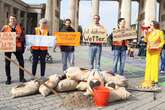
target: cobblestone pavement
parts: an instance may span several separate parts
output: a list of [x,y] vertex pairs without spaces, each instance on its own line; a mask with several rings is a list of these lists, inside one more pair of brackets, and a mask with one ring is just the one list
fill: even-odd
[[[48,96],[49,97],[44,97],[39,94],[23,97],[13,99],[11,98],[11,94],[10,92],[12,87],[17,85],[19,84],[18,69],[14,64],[11,64],[11,68],[12,84],[10,85],[5,85],[6,78],[4,70],[4,58],[2,53],[0,53],[0,85],[0,110],[69,110],[64,106],[62,106],[63,100],[58,96],[53,94]],[[153,99],[153,93],[139,92],[132,92],[132,96],[129,100],[111,103],[108,107],[102,108],[91,107],[89,108],[82,108],[76,109],[79,110],[95,110],[99,109],[108,110],[165,110],[165,88],[162,92],[157,94],[157,99],[155,102]],[[143,78],[143,72],[145,67],[145,63],[144,59],[143,59],[136,57],[134,58],[127,58],[126,65],[126,75],[129,79],[129,81],[131,85],[135,85],[139,83]],[[59,49],[57,49],[55,53],[54,53],[51,48],[49,52],[53,57],[54,63],[52,64],[47,64],[46,72],[46,76],[52,75],[53,74],[62,74],[61,55]],[[88,47],[84,46],[80,47],[76,47],[76,65],[82,67],[88,68]],[[112,66],[112,53],[110,48],[109,47],[105,47],[104,49],[103,47],[101,66],[103,70],[111,70]],[[30,52],[26,52],[24,56],[25,56],[25,68],[31,70],[31,62],[29,62]],[[30,77],[28,75],[24,75],[27,80],[30,80]],[[65,96],[69,93],[60,93],[61,96]],[[163,80],[165,79],[164,76],[161,76],[160,79]],[[39,65],[38,66],[38,73],[40,72]],[[74,108],[70,110],[76,110],[75,108]],[[11,58],[15,59],[15,56]],[[39,78],[39,76],[41,75],[37,74]]]

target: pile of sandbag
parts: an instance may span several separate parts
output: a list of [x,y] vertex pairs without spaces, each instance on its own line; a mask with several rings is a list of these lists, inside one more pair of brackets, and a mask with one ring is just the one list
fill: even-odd
[[[127,85],[128,87],[128,80],[123,76],[118,75],[114,75],[110,72],[105,71],[101,71],[99,72],[94,70],[90,71],[88,71],[80,70],[82,69],[75,67],[73,67],[68,70],[73,70],[65,74],[71,79],[74,79],[79,81],[79,83],[76,88],[79,90],[84,91],[86,90],[87,91],[83,94],[86,95],[92,95],[92,88],[96,86],[106,86],[110,91],[110,100],[108,101],[112,102],[115,101],[128,99],[131,95],[125,88]],[[78,74],[76,76],[76,72],[77,70]],[[76,71],[73,71],[74,68],[75,68]],[[86,76],[83,76],[84,75]]]
[[48,88],[43,84],[40,85],[37,81],[31,81],[19,86],[12,88],[12,95],[13,97],[17,97],[21,96],[30,95],[38,92],[42,94],[44,96],[48,96],[51,92],[50,88],[53,89],[58,92],[63,92],[76,90],[87,91],[83,94],[86,95],[92,95],[93,89],[94,87],[101,86],[106,86],[110,91],[110,102],[120,100],[126,99],[131,95],[124,87],[128,85],[128,81],[124,76],[116,75],[111,74],[111,72],[104,71],[100,71],[100,72],[95,70],[89,71],[89,70],[77,67],[71,67],[67,69],[65,74],[61,75],[59,75],[55,74],[48,77],[48,79],[45,83],[49,88]]

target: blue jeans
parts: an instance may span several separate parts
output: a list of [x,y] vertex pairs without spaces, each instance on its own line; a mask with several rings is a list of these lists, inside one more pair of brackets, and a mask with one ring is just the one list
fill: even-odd
[[[90,69],[89,67],[90,70],[95,69],[100,70],[100,61],[101,57],[102,47],[101,45],[91,45],[89,48],[90,62]],[[94,63],[95,61],[95,65],[94,67]]]
[[126,50],[113,50],[113,57],[114,55],[113,62],[113,71],[112,69],[113,74],[117,73],[118,62],[119,62],[119,72],[118,72],[120,75],[124,75],[124,71],[126,56]]
[[74,56],[74,52],[62,52],[62,57],[63,71],[64,71],[68,68],[67,63],[68,61],[70,65],[70,66],[74,66],[75,65],[74,62],[75,57]]
[[161,58],[161,65],[160,69],[161,71],[165,71],[165,49],[162,49]]

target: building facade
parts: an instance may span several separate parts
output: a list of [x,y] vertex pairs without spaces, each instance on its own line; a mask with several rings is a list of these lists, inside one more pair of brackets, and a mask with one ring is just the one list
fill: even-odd
[[20,0],[0,0],[0,16],[1,14],[0,21],[0,28],[2,28],[2,26],[8,23],[8,19],[10,15],[15,15],[17,18],[18,23],[19,23],[23,26],[24,26],[26,32],[30,34],[33,30],[38,24],[39,18],[40,20],[43,16],[44,18],[45,13],[45,9],[46,5],[45,4],[35,5],[31,5],[27,4],[24,2]]

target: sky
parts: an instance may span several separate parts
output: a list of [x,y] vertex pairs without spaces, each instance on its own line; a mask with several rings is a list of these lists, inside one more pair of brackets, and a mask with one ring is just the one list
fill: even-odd
[[[100,11],[101,23],[105,26],[108,31],[108,33],[112,33],[111,32],[114,26],[115,28],[117,24],[118,12],[118,2],[114,1],[101,1],[100,4]],[[91,1],[80,1],[79,16],[79,23],[83,28],[87,26],[90,23],[91,19],[91,15],[90,17],[91,11]],[[69,0],[62,0],[61,5],[61,16],[60,14],[61,19],[69,18],[68,17],[68,11],[69,7],[68,4]],[[133,24],[137,23],[138,11],[138,3],[136,2],[132,2],[131,23]],[[47,0],[22,0],[25,1],[27,3],[31,4],[35,4],[46,3]]]

